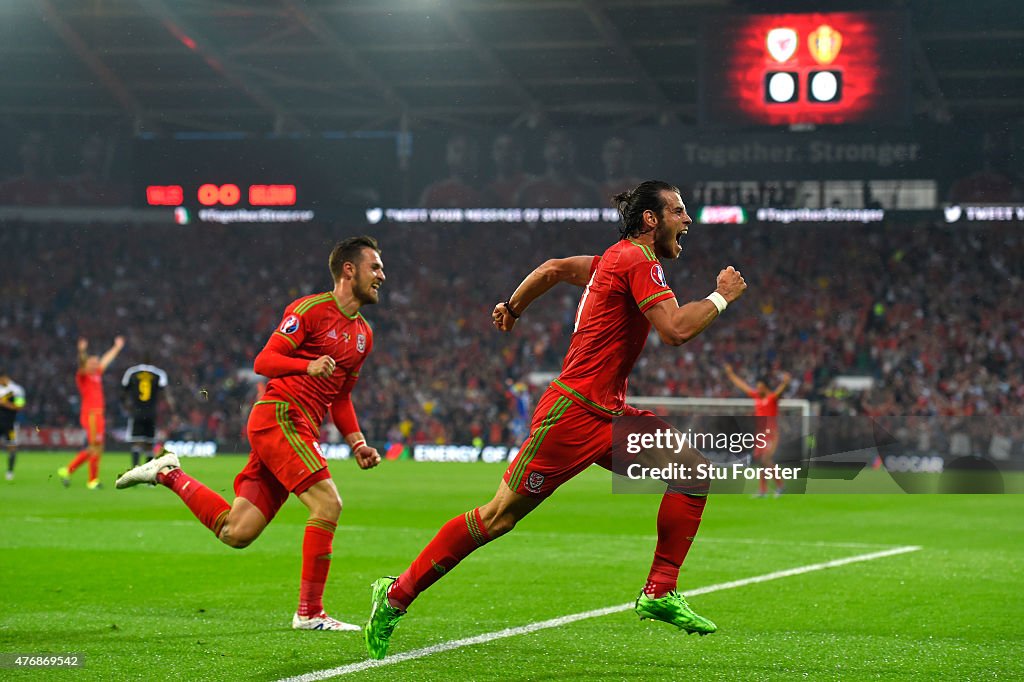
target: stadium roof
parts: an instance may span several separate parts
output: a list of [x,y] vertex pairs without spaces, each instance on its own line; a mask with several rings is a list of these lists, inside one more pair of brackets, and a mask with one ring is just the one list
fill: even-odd
[[[698,25],[709,13],[767,10],[766,3],[709,0],[20,0],[0,3],[1,116],[19,127],[79,119],[122,122],[135,131],[192,130],[301,131],[444,126],[626,125],[694,123],[696,114]],[[1024,5],[1017,0],[966,2],[911,1],[846,3],[845,8],[909,9],[915,31],[910,37],[916,115],[940,120],[1024,118]],[[794,2],[770,8],[800,11],[831,9],[831,3]]]

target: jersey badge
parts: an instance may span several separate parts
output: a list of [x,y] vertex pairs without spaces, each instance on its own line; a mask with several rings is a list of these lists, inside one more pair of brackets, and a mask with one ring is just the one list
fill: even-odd
[[342,341],[346,344],[350,342],[351,338],[350,334],[347,332],[343,332],[342,335]]
[[525,486],[528,491],[536,494],[541,491],[545,478],[543,474],[535,471],[531,471],[526,481]]
[[359,353],[365,352],[366,348],[366,336],[363,334],[358,334],[357,337],[356,348]]
[[292,334],[298,330],[300,323],[299,317],[294,314],[289,314],[282,322],[279,330],[285,334]]
[[655,263],[651,269],[651,279],[657,284],[662,287],[667,288],[667,284],[662,267],[660,263]]
[[328,331],[327,336],[328,338],[335,339],[335,340],[338,338],[335,329],[334,330],[333,328]]

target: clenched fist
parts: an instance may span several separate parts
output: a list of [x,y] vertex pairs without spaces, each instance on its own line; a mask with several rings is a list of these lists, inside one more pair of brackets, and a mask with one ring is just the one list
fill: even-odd
[[747,284],[739,271],[732,266],[729,266],[719,272],[716,281],[716,291],[724,297],[728,303],[732,303],[740,297],[747,288]]
[[517,320],[509,312],[504,301],[496,305],[492,313],[492,322],[497,329],[501,331],[511,331],[515,325]]
[[307,369],[307,374],[313,377],[324,378],[330,377],[334,372],[336,364],[334,358],[328,355],[323,355],[316,359],[309,362]]
[[364,470],[375,467],[381,462],[381,458],[377,450],[369,446],[364,443],[354,450],[352,453],[359,467]]

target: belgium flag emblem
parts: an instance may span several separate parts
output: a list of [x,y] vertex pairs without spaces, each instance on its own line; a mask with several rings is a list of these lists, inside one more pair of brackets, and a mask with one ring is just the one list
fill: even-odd
[[825,65],[831,64],[838,57],[842,44],[842,33],[827,25],[821,25],[808,35],[808,48],[812,56],[818,64]]

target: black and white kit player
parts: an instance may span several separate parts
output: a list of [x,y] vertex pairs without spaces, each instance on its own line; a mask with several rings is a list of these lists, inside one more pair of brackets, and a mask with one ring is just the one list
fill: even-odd
[[148,460],[153,458],[153,448],[156,438],[156,424],[158,400],[162,390],[168,387],[168,379],[164,370],[149,364],[140,364],[128,368],[122,378],[122,387],[125,399],[129,407],[130,415],[127,432],[127,439],[132,445],[132,467],[138,466],[143,446],[148,448]]
[[17,451],[17,432],[16,421],[17,413],[25,406],[25,393],[23,388],[12,380],[6,370],[0,370],[0,439],[6,443],[8,451],[8,459],[6,477],[8,481],[13,480]]

